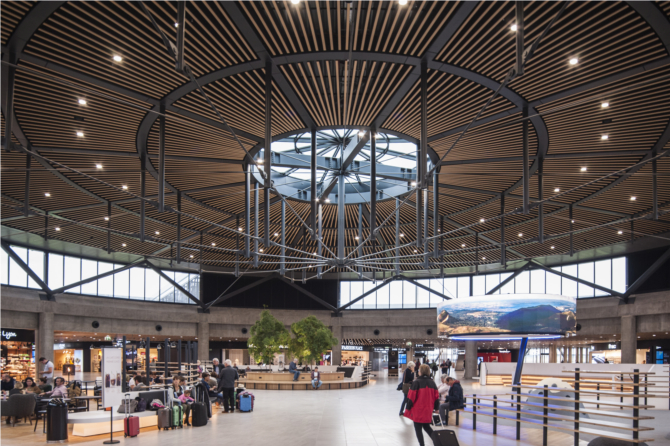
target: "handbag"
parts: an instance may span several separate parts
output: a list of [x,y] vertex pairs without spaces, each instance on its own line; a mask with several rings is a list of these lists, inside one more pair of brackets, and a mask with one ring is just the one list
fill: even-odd
[[135,412],[142,412],[146,411],[147,407],[147,403],[146,400],[138,396],[135,400],[137,401],[137,406],[136,404]]
[[398,391],[402,391],[403,387],[403,382],[400,382],[398,385],[396,390]]
[[117,411],[117,413],[126,413],[126,407],[129,407],[129,413],[135,412],[138,404],[138,401],[134,399],[123,399]]

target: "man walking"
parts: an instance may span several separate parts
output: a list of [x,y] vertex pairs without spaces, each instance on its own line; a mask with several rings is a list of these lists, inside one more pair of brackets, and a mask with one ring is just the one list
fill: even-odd
[[239,376],[238,371],[231,367],[232,363],[229,359],[224,362],[224,366],[219,375],[218,392],[222,394],[223,397],[224,413],[232,413],[235,409],[235,398],[234,394],[235,382],[239,380]]
[[52,362],[47,359],[43,357],[42,356],[39,360],[40,363],[43,364],[43,370],[44,371],[40,372],[41,376],[47,379],[47,384],[52,384],[53,382],[53,378],[54,366],[53,362]]

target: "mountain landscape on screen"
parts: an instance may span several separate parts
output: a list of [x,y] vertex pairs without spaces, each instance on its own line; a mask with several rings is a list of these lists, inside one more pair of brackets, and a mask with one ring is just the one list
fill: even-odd
[[574,298],[554,295],[500,295],[498,296],[484,296],[449,300],[437,309],[438,336],[446,336],[472,334],[561,334],[574,330],[576,323],[576,302]]

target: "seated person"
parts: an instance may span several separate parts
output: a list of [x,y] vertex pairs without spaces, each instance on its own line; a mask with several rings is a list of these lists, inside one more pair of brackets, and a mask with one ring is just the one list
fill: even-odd
[[297,370],[297,360],[295,357],[289,365],[289,372],[294,374],[292,375],[294,375],[293,381],[298,381],[301,372]]
[[13,377],[6,373],[2,374],[1,390],[4,391],[8,391],[14,389],[15,385],[15,381]]
[[443,403],[439,407],[439,412],[442,423],[446,426],[448,425],[448,421],[449,411],[464,408],[464,401],[462,388],[459,381],[451,377],[446,377],[446,384],[450,387]]
[[42,393],[42,390],[37,385],[32,377],[27,377],[25,381],[24,389],[25,388],[26,389],[26,393],[33,394],[38,394]]
[[67,398],[68,394],[67,386],[66,388],[65,384],[65,380],[61,377],[57,377],[54,382],[55,386],[53,390],[49,392],[44,392],[46,396],[54,398]]
[[129,389],[132,390],[141,382],[140,380],[140,376],[139,372],[130,372],[130,379],[128,383]]
[[52,389],[52,387],[49,383],[48,385],[47,378],[45,377],[40,377],[39,380],[40,384],[38,386],[41,390],[43,392],[50,392]]
[[211,388],[216,389],[218,385],[218,374],[215,372],[211,372],[210,374],[209,383]]
[[217,402],[223,400],[223,394],[221,393],[217,393],[215,389],[217,388],[212,389],[209,383],[210,374],[206,372],[205,371],[202,375],[202,382],[206,389],[207,389],[210,399],[214,398],[218,398]]
[[311,374],[311,379],[312,385],[314,389],[318,389],[322,384],[322,382],[320,379],[320,373],[318,369],[318,367],[315,367]]

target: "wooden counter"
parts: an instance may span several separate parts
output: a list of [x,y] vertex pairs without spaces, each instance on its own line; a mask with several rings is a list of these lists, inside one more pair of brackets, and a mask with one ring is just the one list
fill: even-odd
[[[246,375],[246,381],[277,382],[292,382],[294,377],[293,373],[285,372],[274,372],[270,373],[264,372],[248,372]],[[343,372],[329,372],[331,373],[320,372],[320,379],[323,383],[332,382],[343,381],[345,373]],[[298,379],[299,382],[311,382],[311,372],[301,372],[301,373]]]

